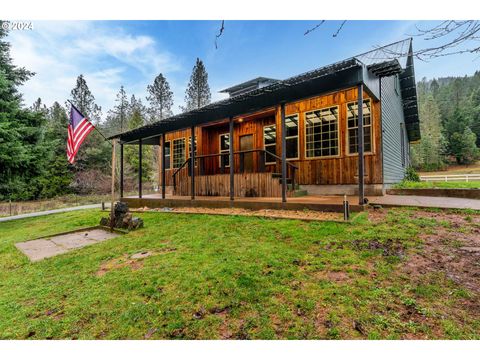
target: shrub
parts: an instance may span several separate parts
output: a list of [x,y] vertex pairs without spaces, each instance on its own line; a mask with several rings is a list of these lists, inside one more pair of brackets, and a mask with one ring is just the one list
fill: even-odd
[[404,181],[419,182],[420,182],[420,178],[415,169],[411,166],[410,166],[408,167],[407,167],[404,178]]

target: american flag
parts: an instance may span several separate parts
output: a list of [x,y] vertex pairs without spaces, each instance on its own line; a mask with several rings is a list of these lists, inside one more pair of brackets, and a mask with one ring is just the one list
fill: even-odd
[[84,116],[80,112],[76,107],[72,105],[70,115],[70,119],[68,127],[67,150],[67,156],[68,160],[72,165],[75,161],[75,157],[82,143],[88,134],[95,128],[91,122]]

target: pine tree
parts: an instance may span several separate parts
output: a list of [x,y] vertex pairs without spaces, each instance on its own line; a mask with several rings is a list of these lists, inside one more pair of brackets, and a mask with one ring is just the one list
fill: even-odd
[[154,80],[153,84],[147,86],[147,90],[150,95],[146,97],[150,104],[149,113],[153,121],[160,121],[172,115],[173,97],[173,93],[170,89],[169,83],[161,72]]
[[95,124],[99,123],[101,119],[101,107],[95,103],[95,98],[91,92],[82,73],[77,78],[76,82],[76,86],[72,89],[71,94],[71,99],[69,99],[82,114],[87,117]]
[[197,57],[196,63],[193,69],[188,86],[186,90],[185,99],[185,107],[180,108],[184,111],[190,111],[204,106],[210,103],[211,99],[211,95],[210,90],[208,83],[208,75],[206,71],[205,67],[202,61]]
[[122,84],[119,91],[116,96],[116,103],[113,109],[109,110],[107,116],[106,121],[104,127],[109,135],[117,134],[126,130],[127,118],[128,118],[129,104],[126,92]]
[[0,199],[23,200],[40,197],[46,180],[46,172],[51,156],[50,145],[45,139],[44,127],[46,122],[44,114],[40,112],[35,112],[21,107],[22,96],[17,89],[34,74],[23,68],[17,68],[12,62],[9,51],[11,46],[3,40],[7,35],[0,20],[0,147]]
[[[127,176],[138,178],[139,159],[138,156],[138,147],[136,146],[127,145],[124,149],[124,154],[126,169]],[[152,178],[152,174],[153,152],[152,146],[144,145],[142,148],[142,180],[146,181],[150,181]],[[145,122],[140,111],[136,108],[129,119],[128,124],[128,130],[132,130],[143,126]]]
[[[106,173],[108,173],[106,166],[109,162],[111,158],[111,148],[109,143],[96,131],[92,131],[83,142],[77,154],[76,159],[75,168],[77,172],[92,169],[100,169]],[[79,75],[77,79],[75,87],[71,90],[71,97],[70,101],[100,130],[104,130],[100,124],[101,118],[101,107],[96,104],[94,95],[91,92],[83,75]]]
[[138,111],[143,119],[146,119],[147,117],[148,110],[147,109],[143,104],[141,99],[139,97],[138,101],[134,94],[131,97],[130,102],[128,106],[128,119],[130,119],[133,115],[135,111]]
[[443,167],[445,150],[445,140],[442,131],[441,118],[439,110],[432,93],[429,92],[419,97],[419,109],[421,138],[420,143],[412,146],[412,162],[414,167],[423,169],[424,170],[437,170]]
[[32,111],[37,112],[41,112],[45,114],[46,115],[48,114],[48,110],[45,104],[42,104],[42,102],[41,98],[39,98],[32,104],[31,109]]

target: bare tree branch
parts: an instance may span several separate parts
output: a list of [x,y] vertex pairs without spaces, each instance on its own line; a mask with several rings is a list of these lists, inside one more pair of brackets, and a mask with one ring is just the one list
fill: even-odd
[[333,35],[333,37],[337,37],[340,32],[345,24],[347,20],[344,20],[341,24],[337,30]]
[[224,20],[222,20],[220,30],[219,28],[219,32],[215,37],[215,49],[219,49],[218,48],[217,40],[221,37],[223,33],[225,28],[224,25]]
[[305,31],[304,35],[307,35],[312,32],[319,28],[325,21],[326,20],[321,20],[320,22],[313,27],[309,29],[306,31]]

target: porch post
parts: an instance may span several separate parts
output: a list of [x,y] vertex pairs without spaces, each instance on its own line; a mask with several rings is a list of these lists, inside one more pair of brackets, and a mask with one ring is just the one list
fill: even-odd
[[120,198],[123,198],[124,188],[124,158],[123,145],[124,144],[120,143]]
[[165,133],[163,133],[161,139],[162,139],[161,148],[162,153],[161,160],[161,167],[162,175],[161,173],[162,189],[162,199],[165,199],[166,191],[166,182],[165,184],[166,179],[165,168],[166,170],[165,157]]
[[282,190],[282,201],[284,204],[287,200],[286,193],[287,195],[287,187],[286,180],[287,174],[286,151],[286,132],[285,109],[285,104],[283,101],[281,104],[281,156],[282,162],[281,161],[282,169],[281,167]]
[[229,140],[230,144],[229,151],[230,176],[230,200],[233,201],[234,199],[234,165],[235,167],[234,160],[234,145],[233,136],[234,124],[233,117],[229,117]]
[[191,199],[194,200],[195,198],[195,146],[195,128],[193,125],[191,128],[191,140],[190,159],[191,165],[190,169],[191,173]]
[[138,179],[139,183],[138,186],[139,186],[138,190],[138,194],[139,198],[142,198],[142,139],[139,139],[139,146],[138,161],[139,159],[138,172],[139,177]]
[[358,85],[357,113],[358,112],[357,118],[358,122],[358,174],[359,196],[359,205],[364,205],[364,144],[363,109],[363,85],[362,83]]

